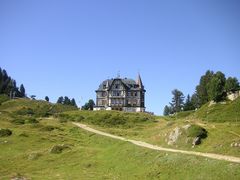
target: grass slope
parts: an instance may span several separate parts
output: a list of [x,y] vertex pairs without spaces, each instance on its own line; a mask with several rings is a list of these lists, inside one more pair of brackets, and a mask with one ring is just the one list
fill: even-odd
[[8,112],[13,114],[16,115],[32,115],[36,117],[41,117],[53,115],[56,113],[58,113],[66,111],[77,110],[77,108],[76,107],[59,104],[53,104],[46,101],[38,100],[32,100],[25,98],[22,98],[18,99],[14,99],[3,102],[0,107],[0,111]]
[[200,119],[204,121],[215,122],[240,122],[240,97],[234,101],[227,101],[226,104],[223,104],[219,103],[209,106],[209,103],[206,104],[194,113],[193,118],[198,119]]
[[[74,126],[70,123],[60,123],[54,119],[41,120],[38,125],[14,125],[7,121],[0,121],[0,127],[9,128],[13,131],[13,135],[9,137],[0,139],[0,175],[1,179],[9,179],[18,176],[35,179],[160,179],[224,179],[228,178],[235,179],[240,179],[240,168],[239,164],[230,163],[222,161],[218,161],[204,158],[170,153],[158,152],[138,147],[125,142],[121,142],[86,132]],[[58,144],[64,144],[70,147],[59,154],[54,154],[50,153],[51,148]],[[42,128],[46,126],[52,126],[56,128],[51,131],[43,131]]]
[[[212,123],[208,122],[183,120],[173,121],[167,121],[158,117],[140,113],[127,113],[111,111],[111,112],[102,111],[98,112],[80,111],[68,111],[74,109],[64,106],[58,106],[58,110],[54,112],[52,117],[44,117],[49,110],[54,109],[56,105],[41,101],[35,101],[24,99],[17,99],[4,102],[0,106],[0,128],[9,129],[12,131],[12,135],[7,137],[0,137],[0,179],[9,179],[22,176],[31,179],[224,179],[228,178],[233,179],[240,179],[240,165],[238,164],[221,161],[200,157],[171,153],[160,152],[139,147],[126,142],[122,142],[90,133],[73,126],[71,121],[76,121],[86,123],[99,129],[115,134],[136,139],[163,146],[168,146],[165,141],[166,135],[176,127],[185,125],[190,123],[199,124],[209,131],[208,138],[203,140],[203,144],[193,149],[182,140],[177,144],[171,147],[175,148],[197,150],[195,151],[212,152],[240,156],[239,148],[230,148],[230,142],[239,140],[239,124],[235,123]],[[68,147],[60,153],[50,153],[55,146]],[[13,123],[16,118],[26,119],[23,124],[19,124]],[[28,117],[34,117],[37,121],[29,121]]]

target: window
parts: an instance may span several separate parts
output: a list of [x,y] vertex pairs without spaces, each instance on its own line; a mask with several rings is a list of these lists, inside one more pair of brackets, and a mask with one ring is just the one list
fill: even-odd
[[115,100],[113,98],[111,102],[113,104],[115,104]]
[[121,91],[113,91],[112,94],[112,96],[121,96]]

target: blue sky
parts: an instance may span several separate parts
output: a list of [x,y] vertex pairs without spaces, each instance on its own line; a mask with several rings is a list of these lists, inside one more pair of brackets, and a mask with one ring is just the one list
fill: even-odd
[[95,91],[104,79],[116,77],[119,70],[122,77],[136,78],[139,71],[147,91],[146,96],[146,106],[148,111],[152,111],[158,114],[162,114],[163,108],[172,99],[171,90],[178,87],[185,95],[193,93],[201,75],[207,70],[222,71],[228,76],[234,76],[240,79],[240,0],[203,0],[199,1],[191,0],[153,0],[147,1],[135,0],[44,0],[39,1],[35,0],[0,0],[0,67],[4,68],[19,84],[24,83],[28,95],[35,95],[42,100],[46,95],[50,96],[50,101],[55,102],[59,96],[65,96],[74,97],[80,106],[90,98],[95,99]]

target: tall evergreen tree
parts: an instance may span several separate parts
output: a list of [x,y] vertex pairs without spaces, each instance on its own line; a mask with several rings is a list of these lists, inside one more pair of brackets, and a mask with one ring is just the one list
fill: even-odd
[[194,110],[195,109],[192,103],[190,95],[188,93],[185,104],[184,105],[184,111]]
[[224,89],[226,80],[225,76],[222,72],[218,71],[213,77],[208,85],[208,92],[210,100],[212,100],[216,102],[217,102],[221,101],[224,97]]
[[62,96],[58,98],[57,103],[62,104],[63,104],[63,102],[64,98]]
[[84,110],[93,110],[94,106],[95,106],[95,102],[91,99],[86,103],[84,104],[86,105],[82,106],[83,111]]
[[20,86],[20,93],[21,97],[26,97],[24,85],[22,83]]
[[182,92],[177,89],[175,89],[172,91],[173,99],[172,97],[172,102],[170,104],[172,108],[173,112],[173,113],[180,112],[182,109],[184,105],[184,96]]
[[214,72],[209,70],[207,71],[206,71],[205,75],[201,76],[200,81],[198,86],[197,84],[196,91],[197,95],[200,101],[200,105],[202,105],[208,102],[209,101],[209,97],[207,87],[209,83],[213,77],[214,73]]
[[233,91],[235,91],[239,89],[239,83],[237,78],[235,77],[230,77],[226,80],[225,87],[224,88],[226,92]]
[[71,101],[71,105],[77,107],[77,106],[76,102],[74,98],[72,98]]
[[90,99],[88,103],[89,103],[89,106],[90,110],[94,110],[93,109],[95,105],[95,104],[94,100]]
[[16,81],[9,76],[8,75],[6,70],[4,68],[3,71],[0,67],[0,94],[5,94],[11,97],[12,99],[12,97],[25,97],[25,88],[24,91],[24,96],[22,96],[21,92],[20,91],[21,90],[23,90],[20,86],[20,90],[19,89],[18,89]]
[[171,111],[169,106],[166,105],[164,108],[164,110],[163,115],[166,116],[170,115],[170,111]]
[[197,94],[195,92],[191,97],[191,102],[194,108],[194,109],[198,109],[200,106],[200,100]]
[[71,100],[66,96],[65,95],[63,102],[64,105],[71,105]]

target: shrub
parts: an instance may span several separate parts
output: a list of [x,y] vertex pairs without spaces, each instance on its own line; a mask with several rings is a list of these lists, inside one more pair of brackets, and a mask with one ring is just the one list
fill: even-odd
[[21,118],[16,118],[11,121],[11,122],[15,124],[20,125],[25,124],[25,120]]
[[11,136],[12,135],[12,131],[8,129],[0,129],[0,137],[4,137]]
[[80,115],[81,116],[75,116],[74,121],[79,122],[80,122],[85,119],[84,118],[84,117]]
[[26,123],[33,124],[39,123],[39,121],[34,118],[28,118],[26,121]]
[[33,109],[24,107],[19,110],[15,112],[17,113],[15,114],[22,115],[33,115],[34,113]]
[[195,137],[206,138],[207,136],[207,131],[203,128],[197,125],[191,125],[187,130],[187,136],[190,137]]

